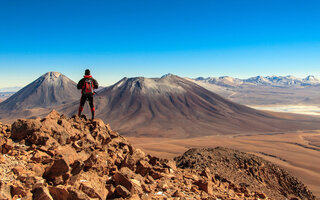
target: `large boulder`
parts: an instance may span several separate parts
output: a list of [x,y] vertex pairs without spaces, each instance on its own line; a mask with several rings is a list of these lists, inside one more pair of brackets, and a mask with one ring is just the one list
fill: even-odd
[[27,138],[32,135],[36,132],[40,131],[41,125],[42,127],[40,120],[28,119],[19,119],[12,124],[11,137],[13,139],[19,141]]

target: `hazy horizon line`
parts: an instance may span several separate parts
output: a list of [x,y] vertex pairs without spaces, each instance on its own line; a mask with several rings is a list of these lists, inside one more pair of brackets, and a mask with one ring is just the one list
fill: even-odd
[[[130,77],[124,76],[117,81],[111,84],[107,85],[102,85],[99,87],[106,87],[110,86],[114,84],[123,78],[127,77],[128,78],[144,77],[147,78],[161,78],[161,77],[169,74],[178,76],[184,78],[188,78],[193,79],[202,78],[206,79],[207,78],[215,78],[230,77],[242,80],[244,80],[260,76],[263,77],[288,77],[290,76],[301,79],[307,78],[309,76],[313,76],[320,79],[320,76],[315,76],[317,75],[310,74],[306,76],[298,76],[287,74],[289,75],[261,75],[249,76],[245,78],[243,78],[232,76],[227,75],[219,76],[196,76],[192,77],[186,76],[182,76],[172,73],[167,73],[160,76],[155,77],[143,76],[132,76]],[[22,88],[33,82],[33,81],[30,82],[24,85],[16,85],[4,87],[0,87],[0,90],[5,89],[18,88]],[[42,76],[50,72],[56,72],[58,71],[48,71],[37,78],[34,80],[36,80]],[[73,79],[67,76],[63,73],[62,72],[57,72],[59,73],[65,76],[74,81]],[[76,80],[75,82],[77,82]]]

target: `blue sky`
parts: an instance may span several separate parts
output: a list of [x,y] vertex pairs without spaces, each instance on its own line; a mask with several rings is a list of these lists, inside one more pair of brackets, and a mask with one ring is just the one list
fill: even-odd
[[143,76],[150,77],[158,77],[167,73],[173,73],[183,77],[214,76],[221,76],[225,75],[242,78],[259,75],[294,75],[298,77],[303,77],[309,74],[320,76],[320,2],[315,0],[180,0],[119,0],[115,1],[101,0],[30,0],[26,1],[16,0],[0,0],[0,68],[3,78],[1,87],[18,86],[24,86],[48,71],[59,71],[76,81],[82,77],[84,71],[88,66],[101,85],[111,85],[123,77]]

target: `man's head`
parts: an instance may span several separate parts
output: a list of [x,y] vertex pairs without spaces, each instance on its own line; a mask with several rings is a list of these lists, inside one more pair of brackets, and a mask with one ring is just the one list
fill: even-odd
[[90,75],[90,70],[88,69],[85,70],[85,75]]

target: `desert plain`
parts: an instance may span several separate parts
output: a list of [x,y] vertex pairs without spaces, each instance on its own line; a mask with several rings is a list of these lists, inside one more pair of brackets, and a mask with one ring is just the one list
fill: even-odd
[[222,146],[254,154],[274,163],[284,168],[308,186],[311,191],[316,195],[318,200],[320,196],[320,130],[299,130],[295,131],[266,133],[261,133],[246,135],[225,135],[205,136],[190,138],[175,139],[171,138],[131,137],[127,137],[130,142],[137,148],[139,148],[150,154],[164,158],[173,158],[183,153],[191,148],[204,148]]

